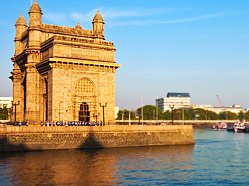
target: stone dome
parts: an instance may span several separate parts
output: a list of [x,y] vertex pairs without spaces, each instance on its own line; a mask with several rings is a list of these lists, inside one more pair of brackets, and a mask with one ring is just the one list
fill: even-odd
[[25,20],[23,16],[21,15],[20,15],[16,22],[16,25],[27,25]]
[[99,9],[93,19],[93,22],[100,22],[104,23],[103,17],[101,15],[99,11]]
[[83,29],[79,22],[78,23],[75,28],[78,29]]
[[35,0],[31,7],[30,8],[29,13],[42,13],[42,11],[37,1],[38,0]]

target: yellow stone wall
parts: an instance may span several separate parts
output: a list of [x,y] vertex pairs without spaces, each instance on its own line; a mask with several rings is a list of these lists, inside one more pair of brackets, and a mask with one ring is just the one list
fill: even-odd
[[[78,120],[79,110],[79,106],[84,100],[91,105],[90,116],[90,121],[95,121],[97,116],[97,121],[102,121],[103,116],[101,104],[107,103],[107,107],[105,107],[105,122],[110,124],[114,122],[115,92],[115,74],[116,70],[120,65],[116,64],[114,54],[116,50],[113,43],[105,41],[103,34],[104,32],[103,27],[104,23],[98,11],[93,21],[93,29],[89,30],[83,29],[79,24],[74,28],[64,26],[48,25],[42,23],[42,13],[37,2],[34,2],[29,11],[30,16],[29,25],[27,27],[23,17],[20,17],[16,25],[16,52],[12,60],[14,63],[14,69],[12,74],[13,86],[13,96],[15,102],[21,101],[16,112],[17,121],[21,121],[26,120],[30,122],[47,120],[52,121],[56,121],[60,120],[69,121]],[[76,83],[85,78],[93,84],[95,88],[94,94],[82,96],[76,95],[75,90]],[[93,30],[100,28],[102,30]]]

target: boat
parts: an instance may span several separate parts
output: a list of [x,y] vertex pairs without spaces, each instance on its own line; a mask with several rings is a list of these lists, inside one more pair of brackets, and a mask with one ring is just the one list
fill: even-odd
[[234,125],[234,132],[246,132],[246,125],[245,121],[241,121],[243,122],[236,122]]
[[228,125],[226,130],[229,132],[234,132],[234,125],[233,124],[231,125],[232,124]]
[[213,125],[213,130],[226,130],[227,128],[227,124],[223,122],[219,122],[215,125]]

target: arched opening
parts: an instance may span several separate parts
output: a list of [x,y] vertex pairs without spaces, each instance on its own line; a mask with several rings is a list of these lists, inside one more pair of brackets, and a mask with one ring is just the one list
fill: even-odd
[[82,102],[82,104],[80,104],[79,119],[79,121],[89,122],[90,120],[90,115],[89,106],[86,102]]
[[73,105],[73,119],[75,120],[86,121],[92,121],[96,117],[93,117],[97,115],[97,109],[96,102],[97,104],[96,88],[94,83],[90,79],[85,77],[85,78],[80,79],[75,85],[75,95],[74,93],[72,97]]

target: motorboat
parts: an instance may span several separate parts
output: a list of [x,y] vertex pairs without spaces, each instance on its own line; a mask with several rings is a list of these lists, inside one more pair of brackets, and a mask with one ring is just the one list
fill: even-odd
[[223,122],[219,122],[215,125],[213,125],[213,130],[226,130],[227,128],[227,123]]
[[238,122],[234,124],[234,132],[246,132],[246,125],[244,121],[242,122]]

